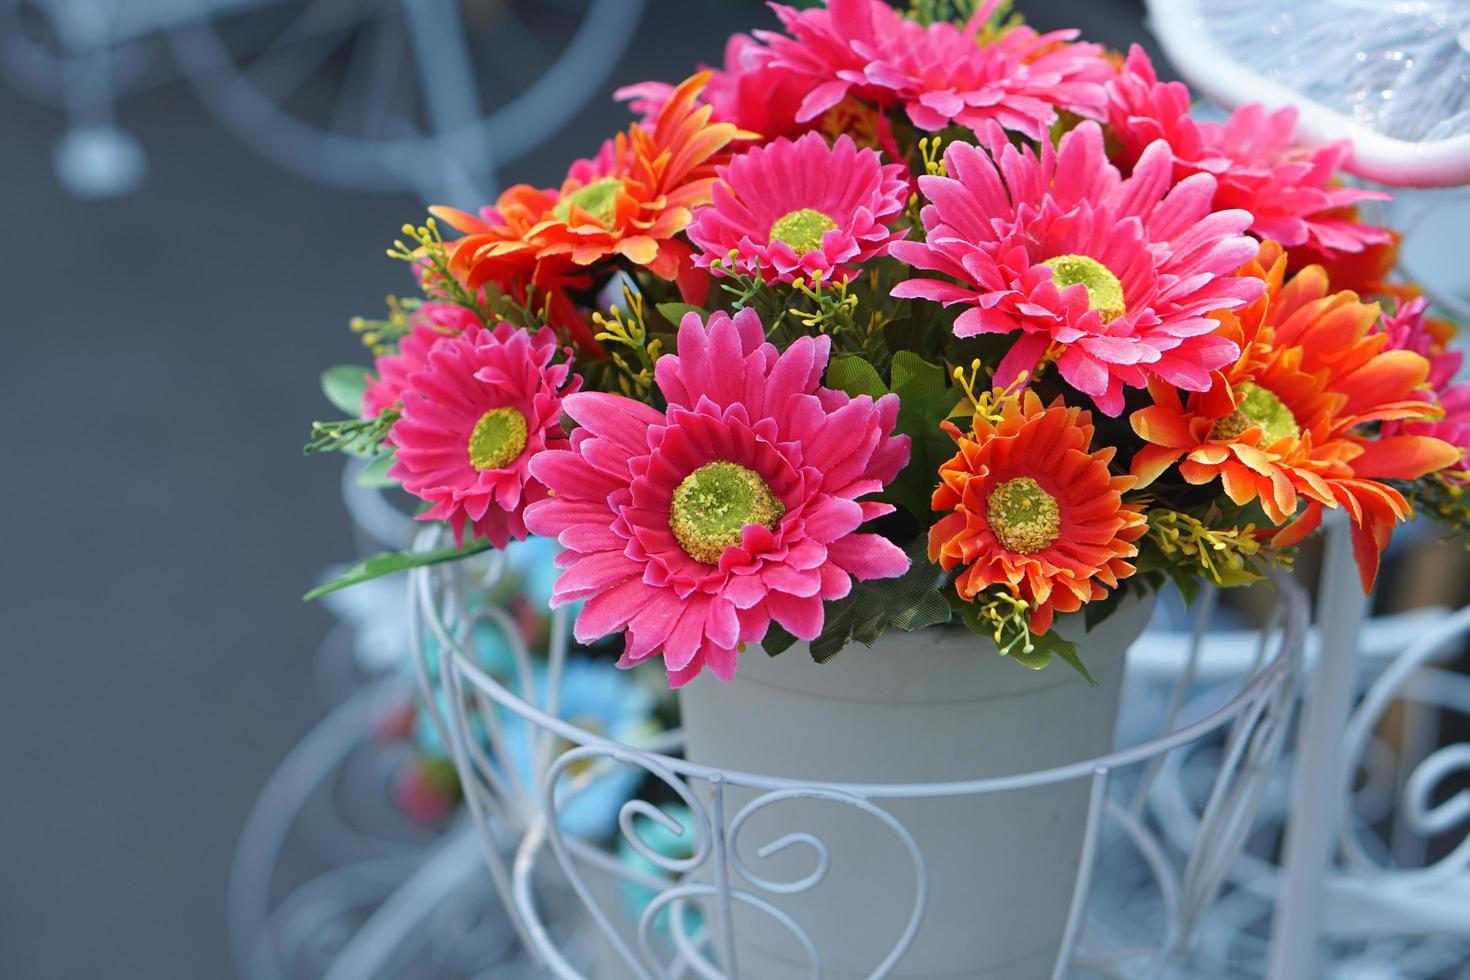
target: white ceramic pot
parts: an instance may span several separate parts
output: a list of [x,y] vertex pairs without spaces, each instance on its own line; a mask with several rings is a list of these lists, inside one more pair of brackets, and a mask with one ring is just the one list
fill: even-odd
[[[680,692],[689,759],[700,764],[790,778],[855,783],[917,783],[971,780],[1049,768],[1106,754],[1112,747],[1126,652],[1146,623],[1153,602],[1129,599],[1105,622],[1085,633],[1079,614],[1058,619],[1059,632],[1079,645],[1081,657],[1101,686],[1091,687],[1063,661],[1036,672],[999,657],[989,641],[959,629],[888,633],[871,649],[854,643],[825,666],[814,663],[801,643],[774,659],[755,649],[743,654],[737,679],[727,687],[707,673]],[[1049,976],[1060,942],[1077,873],[1089,793],[1087,779],[981,796],[882,801],[881,806],[914,837],[926,867],[928,883],[923,923],[891,977],[1028,979]],[[914,910],[917,877],[903,839],[878,816],[827,800],[782,799],[755,811],[731,842],[752,873],[771,882],[801,881],[816,869],[817,851],[808,844],[795,843],[763,859],[756,851],[788,834],[810,833],[825,843],[831,864],[819,884],[793,895],[771,894],[731,870],[731,886],[760,895],[791,916],[821,951],[824,977],[865,978],[896,946]],[[738,975],[769,980],[812,976],[809,958],[790,930],[768,914],[737,902],[733,908]],[[733,786],[726,791],[726,825],[758,793]]]

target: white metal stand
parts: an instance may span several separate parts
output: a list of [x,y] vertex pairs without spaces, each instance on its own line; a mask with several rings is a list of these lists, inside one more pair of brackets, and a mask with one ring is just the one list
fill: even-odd
[[[571,883],[623,973],[637,977],[734,977],[740,974],[732,956],[733,905],[753,905],[778,918],[805,948],[815,977],[821,975],[822,951],[767,896],[809,888],[822,878],[828,857],[819,835],[801,827],[752,851],[764,854],[799,843],[814,850],[818,869],[800,882],[770,882],[742,863],[739,836],[754,811],[779,813],[784,800],[813,797],[866,812],[910,850],[917,889],[912,913],[887,957],[873,965],[871,977],[885,977],[900,962],[924,915],[925,869],[910,831],[880,807],[884,799],[1000,793],[1080,778],[1092,785],[1081,867],[1053,977],[1084,969],[1115,976],[1156,975],[1191,945],[1193,927],[1222,887],[1249,830],[1289,728],[1307,625],[1307,601],[1293,584],[1282,583],[1281,632],[1264,634],[1258,659],[1235,678],[1233,695],[1191,723],[1167,724],[1162,735],[1138,745],[1054,770],[969,782],[921,785],[812,783],[694,765],[676,756],[677,732],[656,750],[614,742],[558,716],[553,685],[542,699],[520,698],[482,671],[464,641],[476,615],[459,600],[459,566],[423,568],[412,573],[411,595],[426,632],[435,639],[448,712],[443,723],[491,875],[530,946],[558,978],[580,980],[583,976],[548,934],[537,889],[538,872],[551,866]],[[1218,734],[1224,736],[1221,758],[1181,871],[1151,826],[1110,796],[1110,787],[1131,783],[1147,797],[1150,762]],[[1088,900],[1099,878],[1093,870],[1106,832],[1136,849],[1161,901],[1163,920],[1151,944],[1100,949],[1087,927]],[[619,765],[639,768],[688,809],[687,825],[638,798],[623,806],[619,823],[625,840],[654,870],[633,868],[608,852],[563,833],[557,816],[569,796]],[[522,787],[497,763],[501,712],[533,724],[543,747],[541,764]],[[689,835],[695,842],[693,855],[673,859],[649,847],[637,828],[640,818]],[[610,901],[598,880],[634,882],[651,890],[655,897],[636,915]],[[758,791],[756,799],[730,820],[721,810],[726,788],[734,785]],[[554,677],[565,646],[554,644],[550,673]],[[696,908],[701,926],[689,926]],[[424,661],[421,678],[434,673]]]

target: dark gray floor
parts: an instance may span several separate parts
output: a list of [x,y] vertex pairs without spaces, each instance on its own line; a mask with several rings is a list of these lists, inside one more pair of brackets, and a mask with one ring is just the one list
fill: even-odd
[[[67,199],[51,178],[49,156],[59,117],[0,86],[0,308],[7,351],[0,359],[0,386],[6,406],[0,438],[0,978],[208,978],[229,976],[222,884],[243,816],[271,769],[321,714],[309,681],[310,658],[331,620],[298,597],[322,565],[350,554],[352,543],[337,495],[335,461],[300,458],[305,422],[324,413],[315,378],[322,367],[359,356],[344,319],[378,310],[384,292],[404,289],[401,269],[382,257],[382,247],[420,207],[407,197],[353,195],[313,186],[261,162],[212,123],[184,87],[168,85],[125,102],[122,117],[152,152],[152,174],[141,192],[120,201],[86,204]],[[752,4],[656,0],[647,31],[614,81],[673,78],[695,60],[718,58],[725,32],[767,16]],[[1123,45],[1138,32],[1132,3],[1024,3],[1040,28],[1075,19],[1096,39]],[[581,134],[550,145],[504,177],[554,183],[571,157],[594,142]],[[621,111],[597,102],[579,124],[598,137],[623,123]]]

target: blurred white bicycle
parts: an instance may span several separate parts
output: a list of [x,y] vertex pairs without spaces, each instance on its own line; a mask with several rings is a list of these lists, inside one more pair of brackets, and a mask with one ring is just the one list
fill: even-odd
[[25,93],[63,108],[68,126],[55,151],[56,176],[77,197],[110,197],[134,189],[146,171],[146,153],[137,139],[118,124],[114,105],[129,91],[183,75],[225,127],[279,166],[323,183],[369,191],[411,190],[425,197],[472,206],[491,197],[498,168],[534,149],[573,117],[601,87],[635,34],[646,0],[0,0],[0,71]]

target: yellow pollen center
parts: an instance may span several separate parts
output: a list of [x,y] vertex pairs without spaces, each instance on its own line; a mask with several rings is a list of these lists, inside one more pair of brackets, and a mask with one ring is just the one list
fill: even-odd
[[528,432],[527,420],[516,408],[505,406],[487,411],[476,424],[468,440],[467,450],[472,467],[480,471],[503,468],[519,458],[526,445]]
[[595,181],[566,196],[553,207],[553,216],[562,221],[569,221],[572,203],[592,217],[605,228],[611,227],[616,213],[616,194],[623,189],[622,181],[615,177],[606,177]]
[[1041,263],[1052,271],[1053,281],[1059,290],[1078,284],[1086,288],[1090,308],[1098,311],[1105,325],[1127,313],[1123,290],[1119,280],[1105,265],[1090,257],[1082,255],[1068,254],[1048,259]]
[[1234,440],[1250,427],[1257,426],[1262,430],[1262,445],[1270,445],[1284,438],[1299,439],[1301,431],[1291,411],[1277,395],[1269,390],[1247,381],[1236,390],[1237,402],[1235,410],[1216,422],[1211,432],[1212,439]]
[[785,511],[785,506],[758,475],[749,469],[729,461],[714,461],[700,466],[681,481],[673,493],[670,508],[670,529],[683,550],[698,562],[716,565],[726,548],[741,544],[743,527],[758,523],[774,530]]
[[827,214],[811,209],[800,209],[788,213],[775,221],[770,228],[769,237],[771,241],[779,240],[790,246],[795,253],[799,255],[820,249],[824,232],[838,228],[837,224]]
[[1051,546],[1058,539],[1060,530],[1059,509],[1056,499],[1044,490],[1031,477],[1017,477],[997,485],[991,492],[986,502],[987,518],[990,528],[1002,545],[1010,551],[1026,554],[1035,553]]

